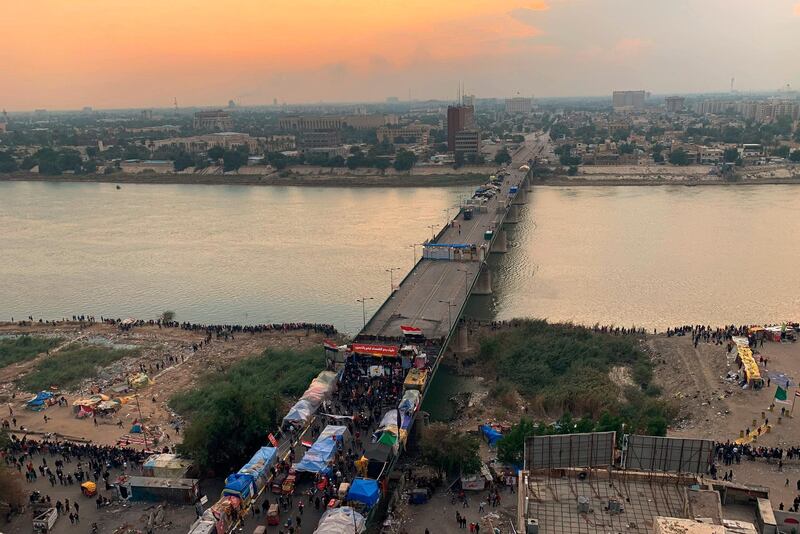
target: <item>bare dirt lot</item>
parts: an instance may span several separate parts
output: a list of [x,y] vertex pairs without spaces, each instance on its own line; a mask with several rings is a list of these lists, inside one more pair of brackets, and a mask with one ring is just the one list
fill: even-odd
[[[323,335],[304,330],[240,333],[226,340],[214,338],[205,344],[205,331],[174,328],[160,328],[156,325],[136,327],[129,331],[121,331],[117,326],[100,323],[61,322],[56,324],[34,324],[27,326],[0,322],[0,335],[25,334],[55,336],[63,339],[62,346],[76,340],[97,344],[140,348],[139,355],[122,359],[101,370],[96,379],[84,381],[76,391],[59,391],[67,400],[67,407],[52,406],[40,413],[25,409],[25,402],[33,396],[32,392],[19,390],[15,380],[49,358],[58,358],[58,350],[53,350],[50,355],[42,354],[31,360],[0,368],[0,402],[8,405],[0,416],[9,421],[16,417],[16,429],[23,427],[34,435],[41,433],[53,433],[66,438],[113,445],[129,433],[131,423],[139,417],[139,408],[147,425],[160,427],[166,434],[162,446],[170,446],[180,442],[182,436],[174,430],[181,422],[166,405],[173,393],[192,387],[203,374],[223,370],[238,360],[261,353],[268,348],[294,348],[302,350],[322,344]],[[111,396],[111,388],[125,384],[128,377],[139,371],[141,363],[155,383],[138,391],[140,402],[124,404],[114,417],[98,418],[96,426],[91,418],[77,419],[73,411],[72,401],[89,395],[91,386]],[[130,446],[144,445],[131,440]],[[202,343],[195,352],[192,345]]]

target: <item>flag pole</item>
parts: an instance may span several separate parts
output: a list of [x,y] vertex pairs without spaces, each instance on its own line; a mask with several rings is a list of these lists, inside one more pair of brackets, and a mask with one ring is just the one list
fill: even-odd
[[798,394],[800,390],[796,389],[793,398],[792,406],[789,413],[789,417],[793,417],[793,412],[796,402]]

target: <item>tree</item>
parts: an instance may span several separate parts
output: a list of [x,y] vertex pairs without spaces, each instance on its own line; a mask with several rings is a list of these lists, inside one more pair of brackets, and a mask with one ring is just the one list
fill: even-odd
[[224,172],[228,172],[237,170],[247,162],[247,154],[238,150],[225,150],[222,157],[223,161],[223,168]]
[[789,160],[796,163],[800,163],[800,149],[795,149],[797,150],[792,151],[789,157]]
[[0,151],[0,172],[12,172],[17,170],[18,168],[17,162],[10,151]]
[[511,431],[502,438],[498,444],[498,457],[502,462],[511,464],[522,465],[523,461],[524,442],[526,437],[535,435],[536,429],[533,422],[527,419],[523,418],[520,422],[512,427]]
[[462,168],[465,162],[465,157],[463,153],[459,151],[454,153],[454,163],[453,168],[456,169]]
[[182,151],[175,156],[173,163],[175,172],[180,172],[194,165],[194,159],[192,155],[186,152]]
[[479,472],[482,464],[479,453],[479,443],[475,437],[450,429],[445,423],[433,423],[426,427],[423,433],[420,445],[423,451],[423,458],[426,464],[436,469],[439,475],[443,477],[446,473],[459,473],[469,475]]
[[399,171],[407,171],[411,169],[415,164],[417,159],[416,155],[412,152],[407,150],[402,149],[396,153],[394,164],[394,168]]
[[390,160],[387,158],[376,158],[374,164],[375,168],[376,168],[382,172],[389,168],[392,164]]
[[345,161],[344,157],[340,155],[337,155],[332,158],[330,158],[328,163],[330,167],[344,167],[345,165]]
[[225,152],[223,148],[219,146],[215,146],[207,151],[207,155],[210,159],[214,160],[218,160],[222,158]]
[[669,156],[669,162],[674,165],[678,165],[683,166],[689,165],[689,158],[687,152],[679,148],[672,151]]
[[512,158],[507,149],[504,147],[497,152],[494,158],[494,162],[500,165],[511,162]]
[[733,147],[729,147],[724,150],[723,155],[723,161],[731,163],[735,162],[739,157],[739,153],[737,148]]
[[282,170],[289,165],[289,158],[285,155],[279,152],[269,152],[266,156],[267,163],[277,170]]
[[771,155],[774,156],[784,158],[788,158],[790,154],[790,147],[786,145],[782,145],[772,150],[771,151]]
[[174,311],[167,310],[162,313],[161,317],[161,321],[164,323],[169,323],[174,321],[176,315]]

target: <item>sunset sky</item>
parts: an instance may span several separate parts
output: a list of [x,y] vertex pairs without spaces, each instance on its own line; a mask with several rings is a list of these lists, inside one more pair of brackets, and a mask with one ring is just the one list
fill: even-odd
[[181,105],[224,105],[231,98],[244,105],[272,103],[273,98],[286,103],[383,100],[386,96],[453,99],[459,80],[478,97],[504,97],[516,94],[543,96],[607,95],[614,89],[645,89],[655,93],[725,91],[734,76],[738,90],[774,90],[788,83],[800,89],[800,2],[794,0],[325,0],[6,0],[2,1],[3,29],[0,49],[0,108],[15,110],[170,106],[175,96]]

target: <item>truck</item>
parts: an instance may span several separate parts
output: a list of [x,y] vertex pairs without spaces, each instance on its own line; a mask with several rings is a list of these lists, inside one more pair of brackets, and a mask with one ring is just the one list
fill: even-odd
[[34,516],[33,523],[33,530],[34,534],[45,534],[49,533],[55,524],[58,517],[58,514],[56,508],[52,507],[38,513]]
[[473,208],[469,207],[463,209],[463,218],[466,222],[466,220],[471,220],[473,216]]

